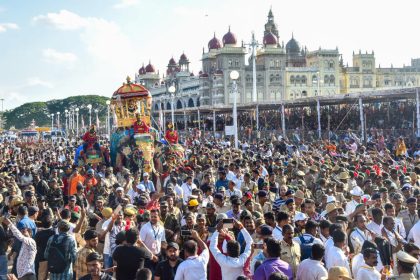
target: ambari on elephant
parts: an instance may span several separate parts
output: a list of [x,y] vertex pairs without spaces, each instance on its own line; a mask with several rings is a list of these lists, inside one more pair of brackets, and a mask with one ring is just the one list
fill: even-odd
[[112,134],[111,141],[111,155],[112,165],[119,169],[125,167],[134,170],[141,170],[145,172],[154,172],[153,162],[155,133],[151,125],[151,105],[152,101],[150,93],[144,86],[133,83],[127,76],[127,83],[124,83],[113,95],[111,101],[111,108],[113,112],[114,120],[114,124],[118,130]]

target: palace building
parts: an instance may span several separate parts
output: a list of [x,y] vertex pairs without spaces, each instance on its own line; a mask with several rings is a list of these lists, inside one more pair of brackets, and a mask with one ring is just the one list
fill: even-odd
[[[284,100],[291,100],[317,96],[333,96],[339,94],[416,86],[420,85],[420,59],[412,59],[411,65],[400,68],[384,68],[380,66],[376,68],[374,52],[365,52],[359,51],[353,54],[352,66],[344,65],[338,49],[321,49],[310,51],[299,43],[293,34],[291,39],[285,45],[280,42],[279,31],[271,8],[264,26],[264,36],[256,51],[256,78],[257,98],[256,103],[263,102],[280,103]],[[213,107],[228,106],[233,103],[232,84],[229,75],[233,69],[239,72],[237,101],[239,105],[256,104],[252,97],[253,85],[253,69],[252,56],[249,56],[249,45],[239,42],[233,31],[229,27],[226,34],[220,39],[214,34],[207,44],[207,49],[202,50],[202,70],[196,75],[190,72],[188,57],[183,53],[177,61],[173,58],[169,60],[165,74],[161,77],[159,73],[151,63],[142,66],[136,74],[135,81],[143,84],[150,90],[153,97],[154,109],[170,110],[173,101],[175,109],[193,108],[203,106]],[[175,86],[176,92],[172,95],[168,90],[171,85]]]

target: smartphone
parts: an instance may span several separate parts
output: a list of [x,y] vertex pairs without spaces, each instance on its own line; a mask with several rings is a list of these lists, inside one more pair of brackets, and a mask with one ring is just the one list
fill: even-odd
[[265,244],[262,243],[254,243],[254,248],[257,249],[263,249],[263,245]]
[[181,230],[181,236],[185,237],[193,235],[192,234],[190,230],[189,230]]
[[113,213],[116,215],[118,215],[122,209],[122,205],[120,203],[115,209]]
[[223,219],[223,228],[228,229],[229,229],[233,228],[234,222],[234,220],[232,219]]

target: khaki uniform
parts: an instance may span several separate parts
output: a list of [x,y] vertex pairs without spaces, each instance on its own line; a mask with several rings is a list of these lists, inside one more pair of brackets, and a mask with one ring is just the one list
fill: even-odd
[[297,242],[292,240],[292,245],[290,245],[286,242],[283,240],[280,241],[281,250],[281,254],[280,258],[291,265],[293,273],[293,278],[297,277],[296,276],[298,266],[300,262],[301,254],[300,246]]
[[394,276],[389,279],[396,280],[417,280],[415,276],[411,273],[410,274],[406,273],[404,273],[398,276]]
[[256,194],[258,191],[258,187],[257,183],[251,180],[250,181],[249,183],[244,182],[243,181],[241,185],[241,189],[242,193],[247,187],[253,194]]
[[266,201],[262,207],[261,207],[260,203],[255,203],[255,211],[259,212],[263,214],[271,211],[272,210],[271,203],[267,201]]
[[223,206],[221,207],[217,206],[219,205],[215,205],[216,207],[216,212],[219,213],[225,213],[230,210],[231,210],[231,205],[226,202],[225,202]]
[[410,214],[408,209],[404,209],[403,211],[402,209],[398,215],[398,218],[401,218],[405,229],[407,234],[408,233],[409,233],[412,227],[419,221],[419,216],[418,218],[417,214],[412,215]]

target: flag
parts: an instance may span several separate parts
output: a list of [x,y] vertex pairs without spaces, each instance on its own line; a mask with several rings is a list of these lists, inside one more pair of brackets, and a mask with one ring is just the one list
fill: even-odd
[[81,118],[81,122],[82,130],[86,130],[85,129],[84,119],[82,115]]

